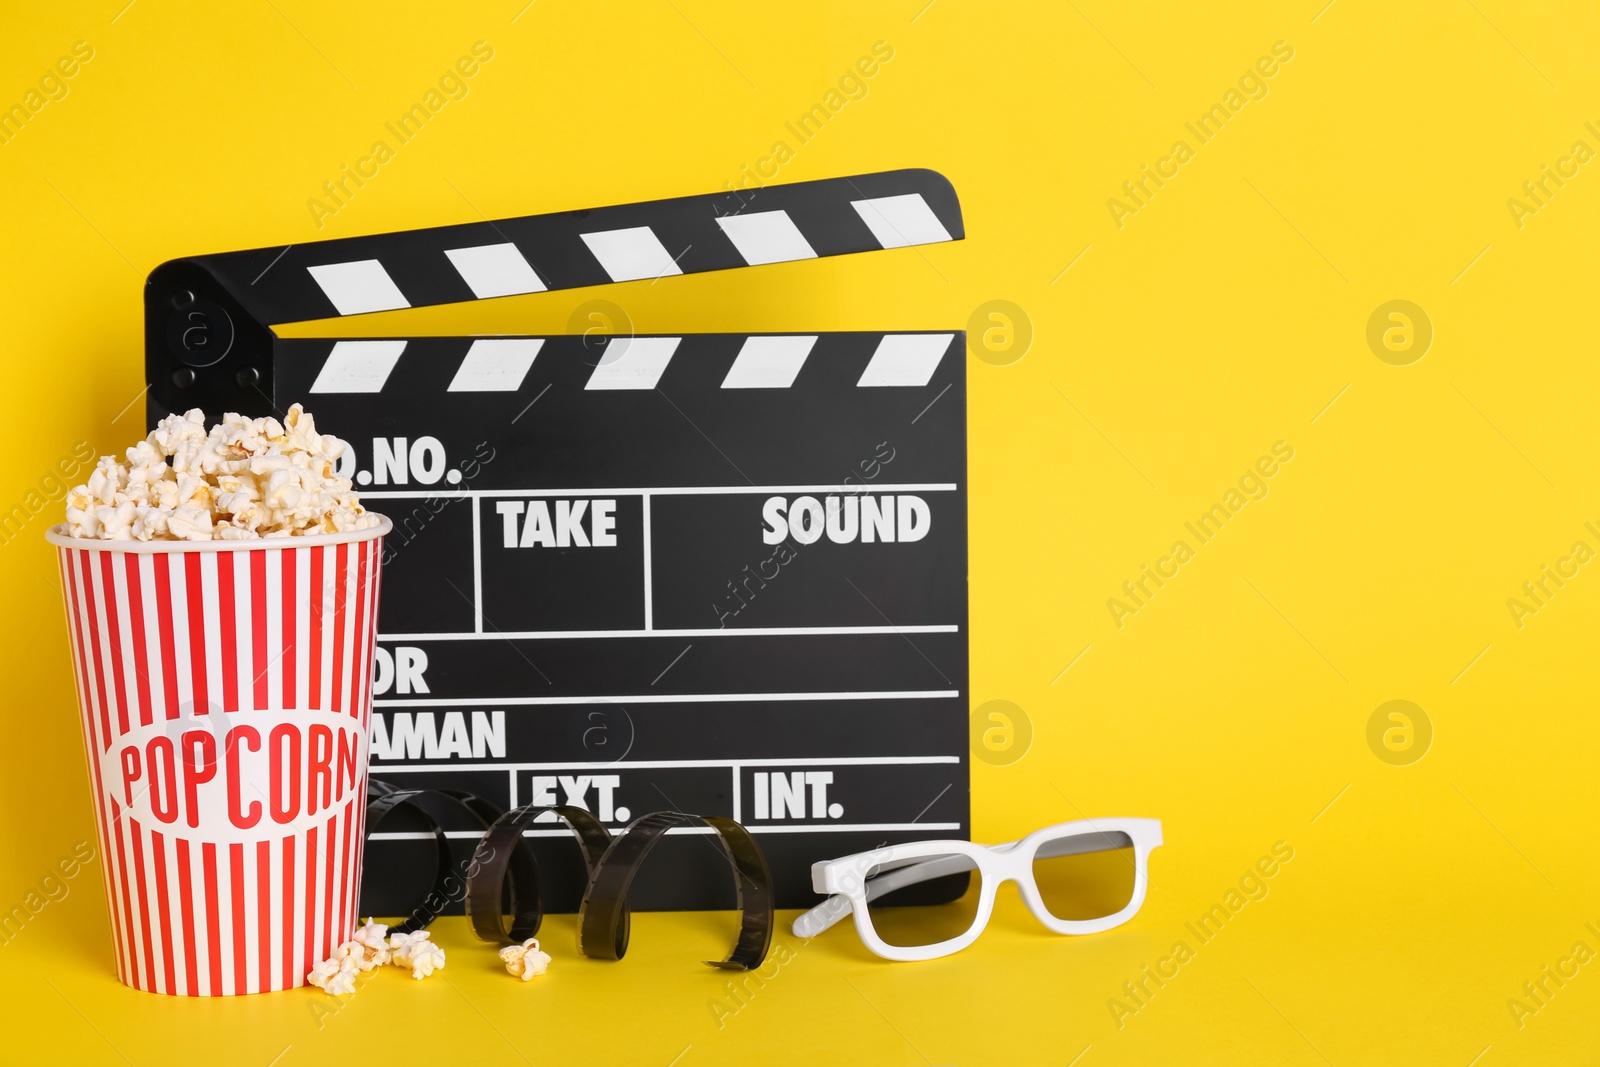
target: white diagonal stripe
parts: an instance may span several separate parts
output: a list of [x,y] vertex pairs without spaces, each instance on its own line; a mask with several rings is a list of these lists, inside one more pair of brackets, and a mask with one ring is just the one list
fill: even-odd
[[516,392],[545,341],[541,338],[517,338],[474,340],[448,388],[449,392]]
[[806,336],[754,336],[747,338],[721,385],[723,389],[790,388],[817,339],[816,335]]
[[716,222],[749,265],[757,265],[811,258],[816,258],[817,254],[786,212],[781,209],[747,214],[719,216]]
[[378,341],[341,341],[336,343],[310,389],[311,393],[375,393],[381,390],[408,342],[401,340]]
[[852,205],[884,249],[951,241],[952,237],[920,194],[912,193],[902,195],[853,201]]
[[858,387],[909,386],[919,387],[927,384],[949,346],[954,333],[937,334],[890,334],[883,337],[858,382]]
[[681,274],[681,269],[648,225],[607,231],[581,234],[582,239],[614,282]]
[[609,341],[599,363],[585,386],[586,390],[617,390],[654,389],[681,340],[677,337],[618,337]]
[[543,291],[547,288],[514,244],[502,243],[490,245],[445,250],[445,254],[477,298],[482,299]]
[[311,266],[306,269],[342,316],[411,307],[409,303],[377,259]]

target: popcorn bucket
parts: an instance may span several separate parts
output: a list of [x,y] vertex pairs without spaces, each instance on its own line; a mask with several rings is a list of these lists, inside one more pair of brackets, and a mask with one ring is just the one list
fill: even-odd
[[300,987],[312,966],[351,936],[357,923],[380,563],[388,519],[374,527],[349,533],[244,541],[120,541],[73,539],[58,525],[46,537],[57,545],[120,981],[139,990],[211,997]]

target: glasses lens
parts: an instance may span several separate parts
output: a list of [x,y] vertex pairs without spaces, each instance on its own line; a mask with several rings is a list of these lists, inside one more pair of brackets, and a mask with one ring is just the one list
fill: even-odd
[[876,933],[886,944],[898,947],[920,947],[938,944],[959,937],[975,924],[981,882],[973,858],[958,854],[921,857],[911,864],[889,868],[877,868],[870,872],[866,884],[869,897],[868,916]]
[[1137,858],[1131,839],[1122,832],[1080,834],[1045,842],[1040,846],[1033,863],[1033,873],[1040,896],[1047,910],[1057,919],[1075,921],[1098,919],[1117,913],[1131,901],[1136,880]]

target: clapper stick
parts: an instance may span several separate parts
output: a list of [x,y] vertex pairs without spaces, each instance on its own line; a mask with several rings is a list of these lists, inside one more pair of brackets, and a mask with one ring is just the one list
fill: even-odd
[[[185,409],[265,415],[299,401],[351,445],[339,468],[396,528],[386,543],[372,737],[372,772],[404,787],[465,790],[507,810],[524,805],[584,807],[615,831],[640,813],[671,808],[744,822],[769,858],[779,907],[811,906],[810,863],[885,843],[969,833],[965,337],[959,329],[631,336],[277,338],[273,324],[958,240],[965,236],[955,191],[938,173],[901,171],[174,260],[153,271],[146,289],[149,421]],[[732,906],[701,831],[678,826],[652,852],[653,876],[629,890],[636,910]],[[364,908],[383,915],[406,906],[404,885],[429,863],[436,834],[397,811],[368,845]],[[333,649],[303,648],[270,667],[264,691],[292,707],[295,681],[326,671]],[[564,871],[559,829],[536,824],[523,832],[546,870]],[[550,911],[576,910],[583,886],[556,875],[544,894]],[[463,864],[481,827],[442,825]],[[293,598],[307,568],[266,574]]]
[[160,413],[196,407],[211,412],[259,410],[273,393],[273,349],[278,342],[269,325],[878,250],[961,239],[965,236],[957,197],[948,181],[931,170],[903,170],[762,188],[754,193],[722,193],[183,258],[165,263],[152,272],[146,286],[146,353],[152,420]]

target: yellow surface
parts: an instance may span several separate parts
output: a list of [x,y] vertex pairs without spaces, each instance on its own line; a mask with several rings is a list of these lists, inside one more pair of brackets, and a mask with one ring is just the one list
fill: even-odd
[[[575,959],[569,916],[551,920],[552,973],[527,987],[509,980],[457,919],[439,924],[451,965],[427,983],[385,973],[341,1007],[308,991],[216,1001],[163,999],[118,987],[96,866],[0,949],[1,1058],[68,1062],[454,1062],[1069,1063],[1501,1064],[1595,1062],[1600,965],[1561,961],[1600,950],[1595,626],[1600,564],[1561,560],[1600,548],[1592,323],[1600,176],[1571,153],[1600,149],[1600,19],[1590,6],[1468,2],[1192,4],[885,2],[790,6],[692,0],[387,4],[100,2],[10,7],[0,39],[0,101],[20,100],[80,40],[94,55],[0,152],[0,335],[6,403],[0,507],[20,503],[80,441],[110,452],[140,430],[142,277],[171,256],[717,190],[789,146],[779,182],[914,165],[942,170],[960,191],[969,237],[959,244],[530,298],[343,327],[558,332],[586,299],[618,302],[641,330],[960,328],[983,302],[1009,300],[1032,322],[1031,350],[970,360],[973,703],[1011,700],[1032,723],[1032,749],[974,762],[974,834],[995,841],[1081,813],[1161,816],[1167,830],[1146,909],[1122,930],[1074,941],[1047,935],[1006,892],[989,934],[962,956],[914,966],[878,963],[843,929],[787,948],[787,961],[733,1015],[724,976],[694,962],[724,948],[730,915],[642,915],[622,964]],[[0,756],[0,902],[9,910],[93,831],[45,515],[0,548],[9,731]],[[307,204],[479,40],[494,59],[351,200],[318,220]],[[1423,359],[1368,349],[1368,317],[1392,299],[1424,308],[1434,335]],[[1207,545],[1185,530],[1279,441],[1294,453]],[[1281,840],[1294,855],[1207,945],[1186,930]],[[894,54],[806,145],[786,130],[881,40]],[[1282,40],[1294,51],[1209,144],[1186,130]],[[1431,750],[1408,766],[1401,721],[1367,721],[1388,700],[1411,701],[1432,725]],[[1123,991],[1183,940],[1193,955],[1142,1007]],[[1178,572],[1133,614],[1107,606],[1148,563]],[[1107,206],[1147,165],[1178,169],[1136,212]],[[1548,564],[1577,574],[1525,613],[1507,606]],[[1522,191],[1548,165],[1573,175],[1538,204]],[[1547,966],[1577,973],[1536,1002],[1523,991]],[[1182,539],[1194,558],[1161,563]]]

